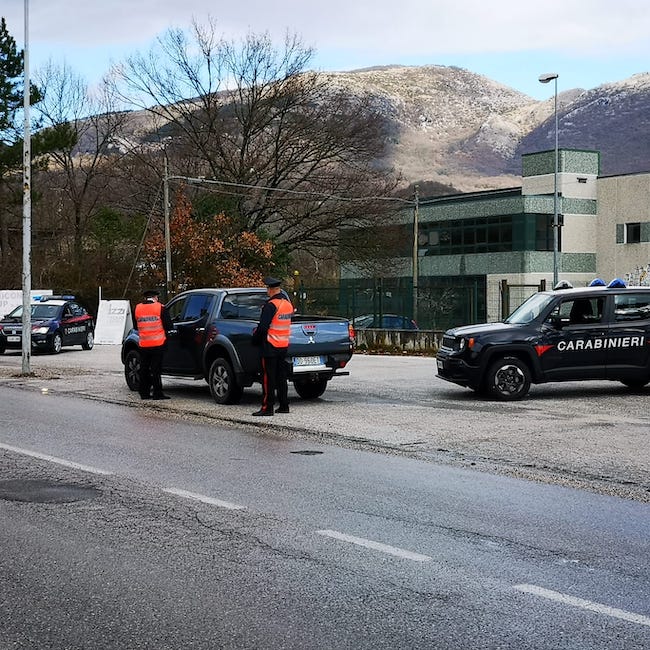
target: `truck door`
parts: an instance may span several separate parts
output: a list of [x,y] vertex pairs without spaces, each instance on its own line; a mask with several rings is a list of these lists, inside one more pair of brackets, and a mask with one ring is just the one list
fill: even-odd
[[540,363],[546,379],[550,381],[606,378],[606,359],[605,340],[607,333],[607,328],[603,321],[604,296],[600,297],[568,297],[560,302],[545,321],[543,340],[538,347],[540,355]]
[[198,376],[202,375],[202,354],[205,343],[207,321],[216,297],[211,294],[194,293],[172,300],[166,307],[173,324],[173,334],[168,337],[163,362],[163,372],[170,374],[188,374]]
[[221,317],[230,321],[227,326],[229,337],[236,351],[242,366],[250,374],[261,374],[261,349],[251,345],[251,335],[259,321],[261,310],[268,298],[265,292],[241,294],[230,294],[224,298],[221,310]]
[[607,353],[607,378],[619,379],[627,377],[633,379],[636,375],[648,377],[650,364],[650,291],[640,293],[620,293],[613,296],[614,302],[613,311],[608,338]]

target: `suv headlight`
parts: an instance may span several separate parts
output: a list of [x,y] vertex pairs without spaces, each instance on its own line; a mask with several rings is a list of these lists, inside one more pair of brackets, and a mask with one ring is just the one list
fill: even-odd
[[49,327],[45,326],[39,326],[41,327],[32,328],[32,333],[35,334],[47,334],[49,330]]

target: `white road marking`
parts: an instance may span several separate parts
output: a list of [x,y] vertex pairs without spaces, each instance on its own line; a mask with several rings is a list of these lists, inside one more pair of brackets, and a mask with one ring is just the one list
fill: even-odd
[[176,488],[164,488],[163,491],[181,497],[199,501],[208,504],[231,510],[242,510],[246,507],[203,495]]
[[650,617],[607,606],[602,604],[597,603],[539,587],[535,585],[525,584],[520,584],[513,587],[519,591],[535,595],[561,603],[584,609],[608,616],[621,619],[630,622],[646,626],[650,626]]
[[333,530],[317,530],[317,534],[333,538],[392,555],[405,559],[422,562],[430,561],[432,558],[429,556],[416,553],[374,541],[349,535]]
[[113,472],[85,465],[48,455],[0,443],[0,449],[2,449],[57,464],[90,473],[109,476],[113,474]]

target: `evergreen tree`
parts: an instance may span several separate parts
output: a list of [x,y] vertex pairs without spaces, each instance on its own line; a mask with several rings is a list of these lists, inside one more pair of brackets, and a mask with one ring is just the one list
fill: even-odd
[[12,183],[16,178],[16,171],[20,168],[22,157],[22,140],[18,122],[18,115],[23,103],[23,52],[17,50],[15,39],[9,33],[5,19],[1,17],[0,22],[0,202],[0,262],[4,272],[7,285],[17,285],[19,267],[12,251],[17,246],[16,237],[11,234],[15,231],[16,207],[20,197],[19,183]]
[[23,52],[17,50],[15,40],[8,31],[4,16],[0,21],[0,139],[3,145],[9,144],[15,140],[15,117],[17,110],[23,105]]

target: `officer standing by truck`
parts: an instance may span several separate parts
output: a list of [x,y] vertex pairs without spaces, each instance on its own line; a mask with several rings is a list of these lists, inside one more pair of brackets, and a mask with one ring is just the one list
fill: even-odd
[[286,363],[286,356],[289,343],[291,319],[294,309],[286,294],[280,287],[281,281],[272,277],[267,277],[264,282],[267,288],[268,299],[262,308],[259,323],[253,334],[253,344],[261,346],[262,366],[262,378],[263,398],[261,408],[252,415],[257,416],[274,416],[274,404],[276,392],[279,403],[278,413],[289,413],[288,394],[288,371]]
[[139,388],[141,399],[165,400],[170,398],[163,394],[161,376],[162,361],[166,340],[166,332],[172,329],[172,324],[163,304],[159,302],[159,292],[155,290],[148,290],[143,293],[144,300],[135,306],[135,323],[139,336],[139,345],[141,361]]

